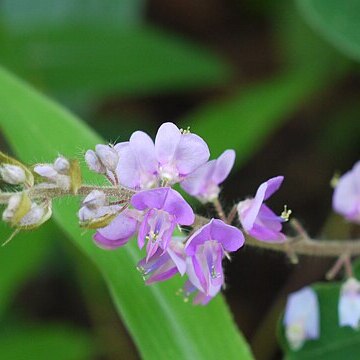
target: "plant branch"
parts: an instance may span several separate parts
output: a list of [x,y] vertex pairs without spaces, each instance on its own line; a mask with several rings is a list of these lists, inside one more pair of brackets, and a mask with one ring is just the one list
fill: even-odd
[[[349,257],[360,256],[360,239],[350,240],[319,240],[310,238],[295,219],[294,225],[298,230],[299,235],[294,237],[289,236],[285,242],[281,243],[275,243],[260,241],[246,235],[246,245],[252,247],[280,252],[286,254],[326,257],[339,257],[346,253]],[[83,185],[78,189],[77,196],[86,196],[94,190],[98,190],[104,192],[107,196],[115,199],[115,201],[128,202],[136,191],[119,185],[115,186],[103,186]],[[65,190],[50,184],[45,186],[37,185],[28,190],[24,190],[31,199],[52,199],[67,196],[75,196],[70,190]],[[195,230],[209,222],[208,218],[197,215],[194,223],[191,227]],[[11,196],[15,194],[14,192],[0,192],[0,204],[7,204]],[[220,207],[219,216],[225,215]]]

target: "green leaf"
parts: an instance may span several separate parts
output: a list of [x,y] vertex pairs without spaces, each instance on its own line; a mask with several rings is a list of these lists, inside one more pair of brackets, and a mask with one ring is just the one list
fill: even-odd
[[28,325],[17,328],[4,329],[0,331],[0,358],[8,360],[25,360],[34,359],[39,360],[88,359],[93,358],[94,354],[94,347],[90,338],[84,331],[63,325],[45,324],[47,325]]
[[[148,287],[144,285],[140,275],[134,267],[141,256],[135,241],[116,251],[105,251],[98,248],[92,243],[90,232],[83,236],[77,222],[76,215],[79,205],[77,201],[69,199],[66,204],[54,203],[54,219],[81,250],[91,258],[101,271],[110,289],[113,299],[144,359],[252,359],[249,348],[237,329],[222,297],[219,296],[206,307],[197,307],[187,303],[175,294],[185,280],[179,278],[160,284]],[[7,139],[15,152],[23,161],[50,160],[60,153],[70,157],[102,141],[96,134],[69,113],[35,92],[3,70],[0,70],[0,125]],[[84,177],[94,182],[98,181],[98,177],[83,169]]]
[[[43,226],[36,232],[22,232],[15,237],[12,241],[5,246],[0,248],[0,318],[6,309],[13,297],[25,282],[38,271],[48,253],[49,249],[52,245],[52,240],[55,235],[56,226],[50,222]],[[0,221],[0,242],[3,243],[10,235],[14,230],[7,227],[4,223]]]
[[33,0],[30,2],[26,0],[2,0],[0,7],[3,21],[10,30],[19,33],[27,32],[31,28],[43,28],[57,26],[62,26],[71,23],[93,24],[96,23],[108,26],[124,27],[137,26],[142,21],[143,15],[144,0],[63,0],[60,2],[56,0]]
[[64,98],[83,97],[96,97],[108,95],[141,95],[163,91],[177,91],[190,88],[208,87],[224,83],[229,77],[229,68],[212,53],[178,37],[169,35],[150,26],[123,30],[101,26],[96,23],[90,26],[72,24],[58,28],[53,27],[39,30],[30,29],[24,34],[4,33],[0,42],[2,49],[0,56],[1,62],[13,71],[42,88],[47,89]]
[[349,57],[356,60],[360,60],[360,2],[356,0],[297,0],[298,7],[305,19],[311,27],[335,47]]
[[218,157],[226,148],[234,148],[237,152],[236,166],[241,165],[257,150],[264,144],[265,139],[269,136],[307,99],[334,79],[327,74],[319,72],[315,74],[307,69],[301,71],[291,71],[278,76],[264,83],[254,85],[225,100],[211,103],[192,113],[182,121],[184,127],[190,125],[194,132],[200,133],[206,140],[212,153],[212,157]]
[[323,284],[316,284],[312,286],[318,295],[320,310],[320,338],[317,340],[306,341],[303,347],[298,351],[294,351],[290,349],[284,334],[284,328],[281,323],[279,326],[279,339],[284,352],[285,352],[285,358],[289,360],[311,359],[322,360],[355,359],[360,358],[360,332],[356,331],[349,327],[339,327],[338,322],[338,304],[340,285],[336,283],[325,283]]

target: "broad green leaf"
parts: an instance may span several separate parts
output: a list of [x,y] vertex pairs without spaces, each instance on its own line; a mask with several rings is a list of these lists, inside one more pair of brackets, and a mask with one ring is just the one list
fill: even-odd
[[208,87],[223,83],[229,78],[229,68],[213,54],[202,48],[177,36],[171,36],[150,26],[146,26],[123,30],[111,27],[105,27],[95,23],[91,26],[71,24],[63,27],[35,30],[30,28],[25,34],[14,34],[5,30],[0,39],[1,49],[0,62],[36,85],[65,98],[81,97],[95,97],[109,95],[141,95],[163,91],[177,91],[190,88]]
[[[88,232],[85,236],[81,236],[82,231],[77,224],[76,214],[79,205],[77,201],[69,199],[66,203],[56,202],[54,208],[55,220],[81,250],[90,257],[99,268],[107,282],[115,303],[136,343],[143,357],[149,359],[252,359],[247,345],[237,329],[221,295],[205,307],[197,307],[187,303],[175,294],[185,280],[178,278],[159,285],[146,287],[135,267],[141,255],[134,240],[124,247],[115,251],[104,251],[93,245],[91,238],[92,232]],[[72,156],[102,141],[96,134],[69,113],[35,92],[3,70],[0,70],[0,126],[14,151],[22,161],[50,160],[59,153]],[[84,169],[84,178],[96,183],[99,178]]]
[[[22,232],[15,237],[12,241],[5,246],[0,248],[0,318],[13,297],[24,283],[39,270],[52,244],[56,227],[51,222],[41,227],[38,231]],[[13,229],[6,227],[4,223],[0,221],[0,242],[3,243],[10,235]]]
[[265,139],[273,133],[288,117],[292,113],[298,109],[302,103],[333,79],[327,74],[321,73],[315,74],[311,71],[304,70],[302,71],[291,71],[278,76],[265,82],[251,86],[239,92],[230,98],[205,105],[197,111],[192,113],[182,121],[183,127],[190,125],[194,132],[200,132],[207,142],[212,153],[212,157],[218,157],[226,148],[234,148],[237,152],[237,167],[242,164],[257,150],[263,145]]
[[94,355],[94,346],[90,337],[82,330],[63,325],[47,324],[42,325],[29,325],[18,327],[8,328],[0,330],[0,358],[8,360],[29,360],[33,359],[40,360],[60,360],[92,359]]
[[305,19],[313,29],[339,50],[349,57],[356,60],[360,60],[360,2],[356,0],[297,0],[298,7]]
[[29,28],[46,28],[56,26],[62,26],[71,23],[100,24],[110,26],[122,27],[137,26],[142,21],[143,15],[144,0],[64,0],[60,1],[56,0],[33,0],[30,2],[26,0],[3,0],[0,5],[0,9],[3,21],[10,30],[18,33],[23,33],[29,30]]
[[284,335],[284,328],[280,323],[279,328],[279,337],[281,345],[285,354],[285,358],[289,360],[301,360],[306,359],[327,360],[350,359],[360,359],[360,332],[356,331],[349,327],[339,327],[338,322],[338,304],[340,285],[336,283],[327,283],[325,284],[315,284],[313,287],[318,296],[320,309],[320,338],[317,340],[308,340],[300,350],[294,351],[290,349]]

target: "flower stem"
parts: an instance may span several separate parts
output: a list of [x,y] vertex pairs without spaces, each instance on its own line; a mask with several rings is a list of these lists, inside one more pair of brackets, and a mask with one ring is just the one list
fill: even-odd
[[228,220],[226,216],[222,206],[221,203],[218,198],[215,198],[212,202],[219,217],[222,220],[226,223],[228,222]]

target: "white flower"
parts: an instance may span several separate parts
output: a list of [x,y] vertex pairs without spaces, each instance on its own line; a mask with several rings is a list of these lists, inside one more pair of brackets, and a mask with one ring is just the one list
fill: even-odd
[[360,283],[357,279],[353,278],[349,278],[342,286],[340,291],[340,295],[338,307],[339,319],[339,326],[350,326],[355,329],[359,329],[360,311]]
[[289,295],[285,311],[284,321],[286,337],[289,343],[289,346],[294,350],[299,350],[307,339],[317,339],[319,336],[319,309],[317,296],[314,290],[310,287],[306,287]]

